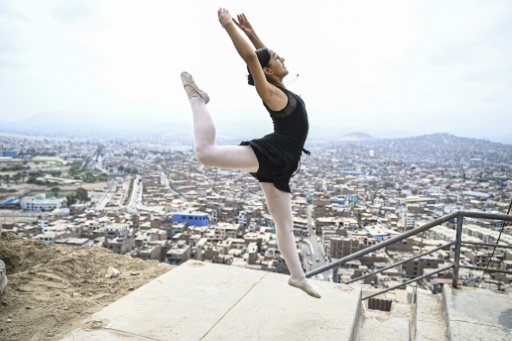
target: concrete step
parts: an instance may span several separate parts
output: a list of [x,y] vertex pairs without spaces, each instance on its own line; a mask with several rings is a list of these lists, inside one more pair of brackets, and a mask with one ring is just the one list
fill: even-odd
[[493,341],[512,340],[512,293],[498,292],[483,289],[467,287],[462,287],[459,289],[454,289],[450,286],[443,287],[443,296],[447,319],[450,340],[455,341],[478,340]]
[[437,341],[448,340],[447,328],[442,297],[440,294],[432,294],[428,291],[419,289],[417,293],[416,331],[415,341]]
[[408,319],[395,317],[391,316],[390,312],[386,312],[375,310],[369,310],[364,313],[359,331],[358,341],[387,341],[391,340],[402,341],[406,341],[410,340],[410,323]]
[[[412,303],[414,295],[414,288],[409,286],[408,285],[407,289],[398,289],[390,291],[374,296],[374,298],[385,300],[390,300],[394,302],[403,303]],[[364,297],[378,293],[382,291],[382,288],[377,289],[373,288],[362,288],[362,296]],[[368,300],[363,300],[363,304],[367,307]]]
[[387,341],[391,340],[396,341],[407,341],[411,339],[411,322],[414,312],[414,306],[407,303],[402,303],[394,301],[391,307],[391,311],[387,312],[378,310],[368,310],[365,305],[362,306],[361,317],[357,339],[360,341]]
[[353,340],[357,331],[361,292],[359,286],[311,280],[322,295],[322,299],[314,299],[298,289],[288,286],[286,275],[190,260],[138,289],[83,321],[80,327],[73,331],[62,340],[125,340],[306,340],[310,339],[327,340]]

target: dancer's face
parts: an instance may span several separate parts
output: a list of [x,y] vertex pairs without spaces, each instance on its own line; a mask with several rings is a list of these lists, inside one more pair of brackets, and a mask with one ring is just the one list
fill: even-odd
[[288,71],[284,64],[285,60],[284,58],[280,56],[273,50],[269,49],[269,53],[271,57],[268,68],[270,69],[275,76],[282,79],[283,78],[288,74]]

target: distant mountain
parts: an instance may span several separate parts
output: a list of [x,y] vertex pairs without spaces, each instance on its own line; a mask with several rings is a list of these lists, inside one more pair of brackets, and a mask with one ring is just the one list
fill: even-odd
[[455,135],[447,133],[433,133],[435,134],[430,134],[404,138],[390,139],[385,139],[392,142],[395,141],[404,144],[412,143],[420,145],[428,146],[439,145],[462,146],[468,144],[472,144],[476,143],[481,144],[487,144],[492,145],[494,144],[499,145],[502,143],[493,142],[483,139],[472,138],[455,136]]
[[69,135],[75,134],[78,131],[84,131],[93,132],[98,126],[98,122],[102,122],[99,117],[91,115],[76,115],[70,112],[62,111],[54,111],[50,112],[43,112],[24,119],[8,122],[4,122],[2,125],[2,130],[7,131],[30,134]]
[[334,139],[335,141],[346,142],[355,142],[372,140],[374,139],[371,135],[361,132],[353,132],[355,133],[350,133]]
[[151,120],[109,119],[96,115],[84,113],[79,114],[66,111],[49,111],[40,113],[24,119],[8,122],[3,122],[0,127],[0,131],[18,133],[32,135],[43,135],[51,137],[74,137],[78,136],[83,137],[129,137],[153,134],[165,134],[181,132],[190,130],[190,127],[174,122],[155,122]]
[[434,159],[441,157],[445,157],[454,160],[458,160],[462,158],[468,158],[476,160],[486,160],[490,162],[496,162],[509,163],[508,155],[512,155],[512,145],[494,142],[488,140],[462,137],[444,133],[433,134],[406,138],[388,139],[378,139],[358,142],[352,147],[375,150],[375,153],[381,153],[387,155],[392,159],[394,157],[406,157],[411,159],[428,157]]

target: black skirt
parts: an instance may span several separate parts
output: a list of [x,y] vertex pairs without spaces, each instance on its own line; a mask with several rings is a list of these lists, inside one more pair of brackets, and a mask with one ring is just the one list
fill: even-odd
[[273,183],[276,188],[285,192],[292,193],[289,184],[291,178],[298,167],[300,158],[300,153],[290,153],[288,148],[282,148],[282,144],[286,144],[286,140],[278,137],[274,134],[270,134],[260,139],[254,139],[250,141],[243,141],[239,145],[249,145],[253,150],[258,160],[259,166],[258,171],[249,173],[260,182],[264,182]]

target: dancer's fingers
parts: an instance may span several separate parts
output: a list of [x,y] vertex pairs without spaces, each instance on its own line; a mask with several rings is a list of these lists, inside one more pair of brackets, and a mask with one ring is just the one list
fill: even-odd
[[218,12],[219,15],[223,15],[224,14],[229,15],[229,11],[228,10],[224,8],[220,8]]

